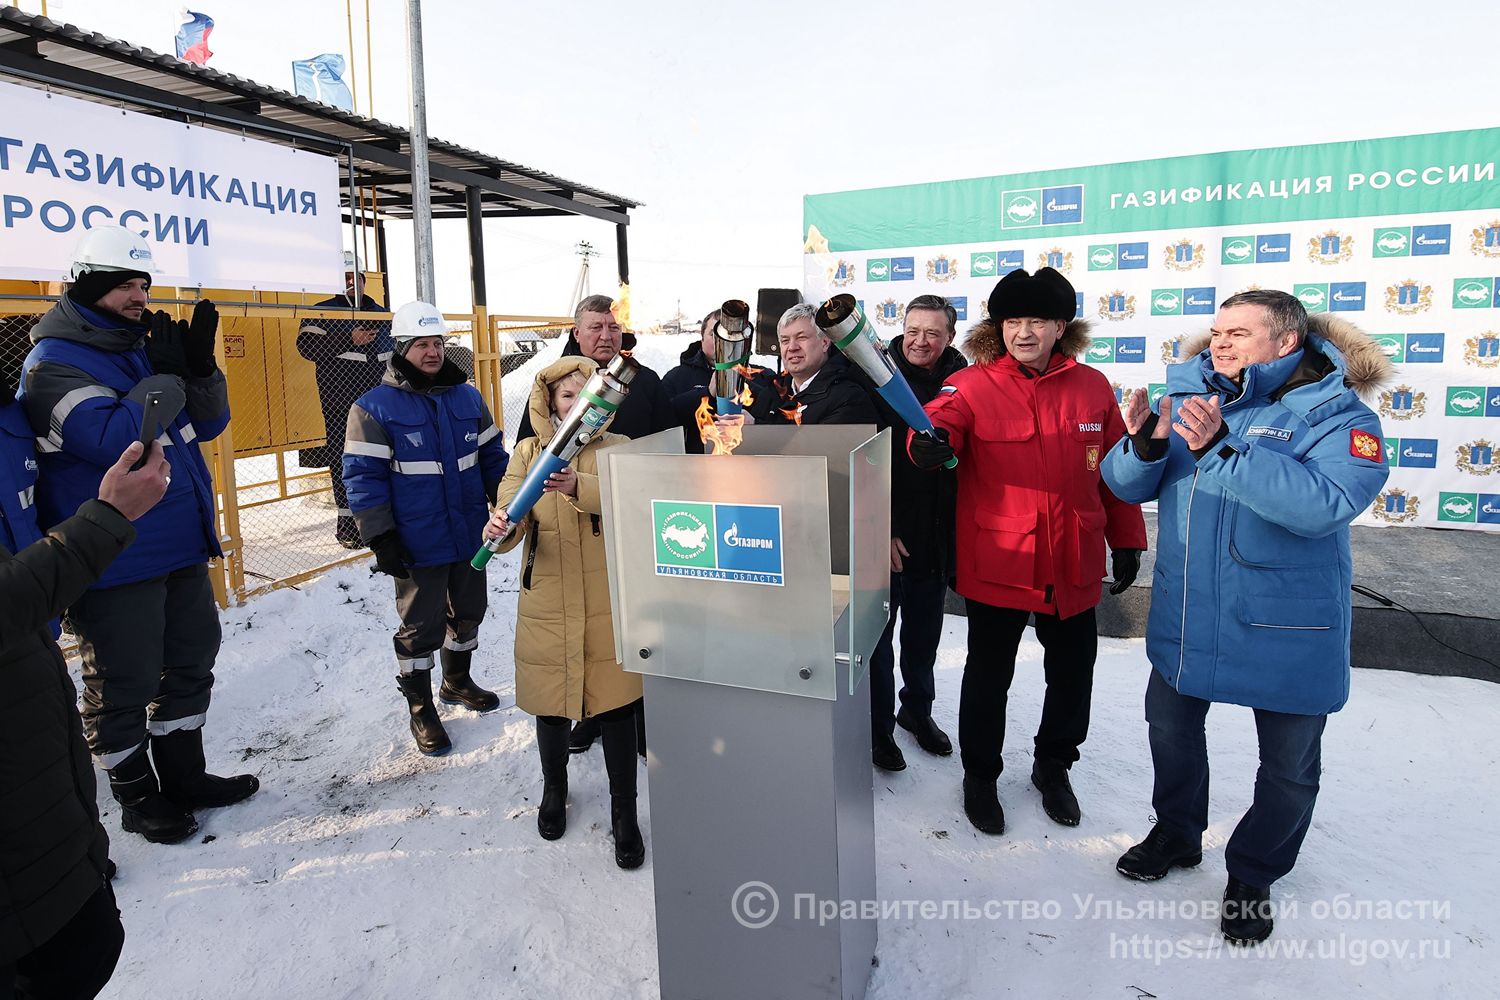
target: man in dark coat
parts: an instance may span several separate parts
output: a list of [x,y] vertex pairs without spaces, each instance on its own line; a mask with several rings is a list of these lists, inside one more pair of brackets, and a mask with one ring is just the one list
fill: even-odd
[[[628,352],[635,347],[635,335],[622,329],[612,311],[615,302],[608,296],[594,295],[581,300],[575,310],[575,325],[560,356],[587,356],[603,367],[622,352]],[[610,425],[610,431],[633,439],[640,438],[676,425],[672,410],[657,373],[642,364]],[[569,748],[572,753],[586,752],[600,733],[597,722],[591,718],[575,724],[570,737]],[[535,436],[529,412],[525,412],[517,426],[516,442]],[[644,754],[644,715],[638,711],[638,746]]]
[[[346,421],[353,402],[381,382],[394,349],[389,322],[346,319],[309,319],[303,323],[296,342],[299,355],[315,364],[315,375],[325,426],[325,444],[300,451],[299,462],[305,468],[328,467],[337,513],[335,539],[346,548],[362,548],[363,544],[349,506],[341,469]],[[346,292],[315,304],[319,310],[344,309],[365,312],[386,312],[385,305],[364,293],[363,277],[357,273],[353,254],[344,253]]]
[[[587,356],[604,367],[620,353],[634,350],[635,335],[623,330],[611,311],[614,303],[608,296],[594,295],[583,299],[575,310],[575,325],[560,356]],[[642,364],[627,395],[610,425],[610,431],[635,439],[663,430],[677,424],[657,372]],[[516,438],[518,442],[534,435],[529,413],[524,413],[517,427]]]
[[775,387],[776,392],[753,391],[756,397],[746,413],[746,423],[779,424],[884,424],[870,393],[863,386],[862,377],[815,323],[817,305],[802,303],[789,308],[778,322],[777,335],[784,372],[762,384]]
[[[890,618],[871,656],[872,763],[886,771],[901,771],[907,766],[893,735],[896,724],[914,735],[921,749],[943,757],[952,754],[951,740],[930,717],[935,694],[933,671],[942,629],[948,582],[953,572],[955,473],[945,469],[930,473],[916,468],[902,446],[893,448],[892,480]],[[936,397],[945,380],[968,364],[952,344],[956,331],[956,311],[942,296],[922,295],[912,300],[905,312],[903,335],[891,340],[886,353],[923,405]],[[898,611],[901,619],[901,709],[896,713],[893,641]],[[886,421],[893,429],[893,441],[904,443],[909,428],[895,411],[881,404]]]
[[[97,495],[41,537],[32,507],[0,510],[0,676],[5,677],[6,697],[0,701],[0,889],[0,997],[94,997],[110,979],[125,937],[109,880],[108,837],[98,818],[95,778],[65,662],[55,642],[53,623],[64,607],[82,595],[136,535],[130,521],[147,512],[166,492],[170,468],[159,445],[153,445],[145,463],[136,473],[128,469],[142,454],[141,444],[133,442],[100,482]],[[6,496],[35,477],[23,454],[7,447],[0,468],[0,491]],[[18,408],[5,392],[0,414]]]

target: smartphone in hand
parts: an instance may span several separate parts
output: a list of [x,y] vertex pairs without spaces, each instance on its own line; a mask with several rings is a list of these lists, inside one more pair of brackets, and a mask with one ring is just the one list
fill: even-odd
[[142,454],[131,467],[131,471],[136,471],[143,467],[147,459],[151,443],[162,433],[161,406],[161,392],[154,391],[146,394],[143,404],[142,420],[138,439],[143,447]]

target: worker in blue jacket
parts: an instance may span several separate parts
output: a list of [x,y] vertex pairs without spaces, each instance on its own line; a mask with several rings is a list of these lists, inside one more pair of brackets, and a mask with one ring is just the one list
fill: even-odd
[[484,713],[499,707],[499,697],[472,681],[471,662],[487,603],[487,576],[470,568],[508,459],[499,429],[479,392],[445,353],[445,326],[440,312],[430,304],[415,301],[400,308],[393,317],[395,350],[382,383],[359,398],[348,414],[342,467],[349,503],[361,535],[373,550],[378,570],[394,577],[401,624],[394,637],[399,687],[407,701],[412,734],[421,753],[440,756],[452,747],[433,703],[431,681],[434,653],[441,647],[442,682],[438,698]]
[[102,477],[142,429],[144,403],[156,394],[161,443],[173,470],[165,497],[136,523],[136,540],[67,611],[83,661],[83,721],[95,762],[109,773],[112,793],[122,806],[122,827],[159,843],[183,840],[197,828],[192,809],[230,805],[253,794],[260,785],[252,774],[224,778],[206,773],[203,738],[221,632],[206,563],[219,556],[214,488],[196,442],[218,437],[229,421],[227,384],[214,356],[218,316],[212,303],[200,300],[189,323],[146,309],[155,263],[147,240],[117,225],[89,229],[75,252],[68,291],[33,328],[19,395],[36,438],[40,478],[35,495],[39,525],[46,530],[72,516],[84,501],[96,497]]
[[1251,290],[1224,300],[1207,343],[1184,345],[1184,362],[1170,367],[1158,415],[1140,389],[1126,402],[1127,437],[1111,450],[1102,469],[1111,491],[1128,503],[1158,500],[1158,548],[1147,636],[1152,671],[1146,697],[1157,823],[1146,838],[1121,856],[1116,867],[1125,876],[1148,881],[1201,862],[1201,837],[1208,824],[1208,776],[1204,721],[1211,702],[1226,702],[1254,709],[1261,753],[1253,803],[1226,845],[1227,882],[1220,930],[1233,944],[1261,941],[1272,931],[1268,888],[1292,869],[1309,826],[1319,787],[1321,739],[1327,716],[1346,704],[1350,683],[1351,562],[1348,524],[1370,507],[1388,477],[1378,416],[1359,399],[1391,377],[1392,369],[1377,346],[1354,325],[1331,315],[1310,318],[1296,297],[1274,290]]

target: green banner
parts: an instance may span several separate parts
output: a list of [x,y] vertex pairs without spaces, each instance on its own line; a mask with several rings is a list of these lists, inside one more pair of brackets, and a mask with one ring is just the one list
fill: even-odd
[[805,196],[804,223],[810,252],[839,252],[980,242],[1003,238],[1030,239],[1199,227],[1232,226],[1486,208],[1500,204],[1500,183],[1496,168],[1500,129],[1481,129],[1446,133],[1209,154]]

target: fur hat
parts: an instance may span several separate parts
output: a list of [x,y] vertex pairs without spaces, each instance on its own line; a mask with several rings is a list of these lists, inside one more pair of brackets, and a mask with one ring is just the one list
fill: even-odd
[[1020,269],[1008,273],[997,283],[988,300],[989,317],[997,323],[1007,319],[1034,317],[1068,322],[1074,319],[1077,310],[1075,290],[1067,278],[1053,268],[1045,267],[1032,274]]

